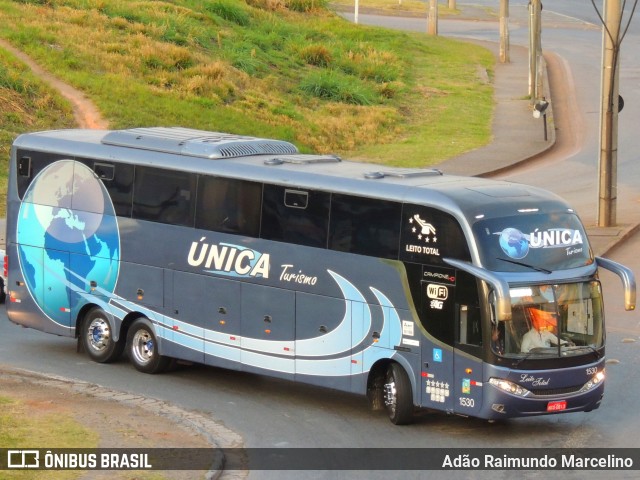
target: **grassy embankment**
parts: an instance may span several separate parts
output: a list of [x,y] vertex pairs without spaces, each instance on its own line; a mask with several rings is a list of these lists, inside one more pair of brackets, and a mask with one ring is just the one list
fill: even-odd
[[492,86],[483,80],[485,70],[492,76],[494,56],[480,47],[443,38],[351,25],[321,7],[321,1],[302,0],[196,1],[38,0],[0,1],[0,34],[56,75],[89,94],[114,128],[148,125],[176,125],[273,137],[292,141],[305,151],[328,152],[394,165],[426,166],[489,142],[492,110]]

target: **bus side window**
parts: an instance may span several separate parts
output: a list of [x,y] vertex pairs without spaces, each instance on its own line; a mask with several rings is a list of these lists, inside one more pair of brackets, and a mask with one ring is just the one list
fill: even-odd
[[208,176],[200,176],[198,183],[198,189],[195,226],[200,229],[258,237],[260,224],[262,184],[248,181]]
[[331,213],[331,221],[329,233],[329,248],[334,250],[392,259],[397,259],[398,255],[401,214],[401,204],[389,201],[338,194],[334,194],[332,198]]
[[290,189],[284,187],[272,185],[264,185],[261,230],[261,238],[280,241],[321,248],[326,248],[329,217],[330,194],[326,192],[308,190]]
[[132,210],[132,198],[133,190],[134,168],[132,165],[124,164],[112,164],[95,162],[93,169],[97,176],[101,179],[111,198],[117,216],[130,217]]
[[47,166],[61,159],[73,159],[73,156],[53,154],[46,152],[29,151],[20,149],[16,153],[16,162],[18,194],[19,198],[23,199],[26,191],[32,180]]
[[137,166],[135,172],[133,203],[133,218],[183,226],[194,226],[194,205],[192,192],[195,192],[196,175],[185,172]]

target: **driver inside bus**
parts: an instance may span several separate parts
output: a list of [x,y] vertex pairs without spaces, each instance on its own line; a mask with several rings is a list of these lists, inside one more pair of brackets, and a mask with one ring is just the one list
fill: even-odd
[[[556,329],[557,323],[554,313],[544,311],[537,308],[530,307],[527,309],[532,323],[532,327],[528,332],[523,335],[521,346],[521,352],[526,353],[535,348],[545,348],[554,345],[558,345],[558,337],[552,332]],[[559,342],[564,345],[569,343],[563,340]]]

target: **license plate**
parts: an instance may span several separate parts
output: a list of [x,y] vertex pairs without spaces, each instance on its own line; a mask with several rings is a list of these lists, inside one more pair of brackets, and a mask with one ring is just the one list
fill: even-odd
[[561,401],[557,401],[549,402],[547,406],[547,411],[549,412],[553,412],[565,410],[567,406],[567,402],[565,400]]

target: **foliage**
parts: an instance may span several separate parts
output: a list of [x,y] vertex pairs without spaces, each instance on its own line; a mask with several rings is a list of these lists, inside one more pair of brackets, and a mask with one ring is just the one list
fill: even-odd
[[[486,143],[490,137],[492,90],[477,74],[479,68],[492,73],[493,56],[481,47],[442,38],[350,24],[325,9],[324,1],[312,0],[82,0],[14,1],[0,0],[0,36],[24,51],[51,73],[83,91],[96,103],[113,128],[172,125],[278,138],[295,142],[303,151],[332,152],[364,159],[413,166],[425,166]],[[51,115],[38,128],[69,124],[69,109],[58,103],[44,110],[24,107],[34,117]],[[5,89],[24,101],[34,97],[10,76],[5,75]],[[27,122],[18,122],[3,131],[19,132],[34,128]],[[27,87],[53,94],[36,81]],[[13,133],[2,137],[4,152]],[[20,112],[9,110],[5,117],[10,120]]]

